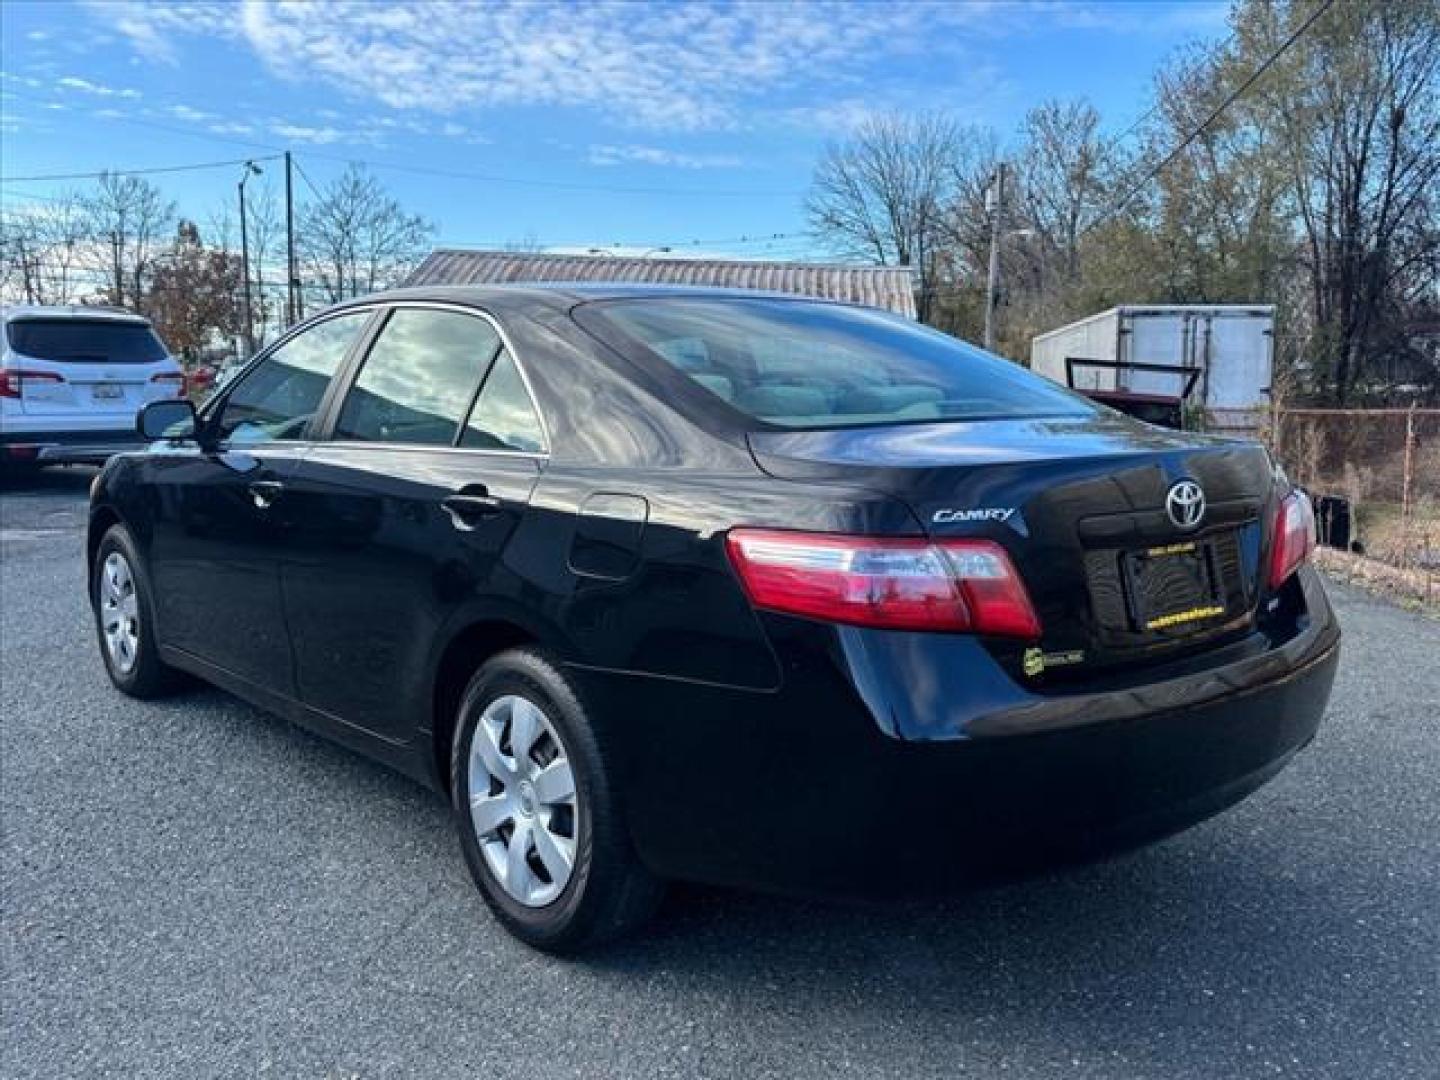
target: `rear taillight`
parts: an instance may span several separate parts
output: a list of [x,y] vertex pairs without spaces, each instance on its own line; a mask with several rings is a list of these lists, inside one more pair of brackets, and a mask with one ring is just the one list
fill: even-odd
[[59,373],[12,368],[0,368],[0,397],[18,399],[22,396],[24,382],[64,383],[64,379]]
[[1034,639],[1040,635],[1040,624],[1013,563],[1000,545],[984,540],[952,540],[934,544],[922,539],[878,538],[737,528],[727,536],[727,552],[751,600],[759,608],[836,622],[900,630],[957,631]]
[[1272,538],[1269,583],[1272,589],[1279,587],[1292,575],[1314,550],[1316,545],[1316,523],[1309,498],[1302,491],[1294,491],[1281,502],[1276,515]]
[[167,372],[155,374],[151,378],[151,383],[168,384],[174,387],[174,396],[180,398],[186,397],[188,388],[187,377],[183,372]]

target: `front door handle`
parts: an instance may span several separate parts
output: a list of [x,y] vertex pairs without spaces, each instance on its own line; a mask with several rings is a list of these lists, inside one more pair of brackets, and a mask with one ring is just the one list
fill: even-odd
[[478,486],[464,489],[441,500],[441,506],[448,513],[455,528],[461,531],[473,531],[481,520],[499,515],[503,506],[499,499],[488,494],[485,488]]
[[265,510],[270,508],[274,502],[284,491],[284,485],[277,481],[256,481],[249,484],[248,489],[255,507],[260,510]]

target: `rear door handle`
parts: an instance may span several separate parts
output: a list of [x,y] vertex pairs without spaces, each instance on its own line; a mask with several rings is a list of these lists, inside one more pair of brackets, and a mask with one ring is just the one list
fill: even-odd
[[495,516],[501,512],[502,504],[499,499],[488,494],[484,488],[467,489],[447,497],[441,501],[441,505],[450,516],[453,526],[462,531],[473,531],[479,521]]
[[278,481],[256,481],[249,484],[248,489],[255,507],[261,510],[269,509],[275,501],[284,491],[284,484]]

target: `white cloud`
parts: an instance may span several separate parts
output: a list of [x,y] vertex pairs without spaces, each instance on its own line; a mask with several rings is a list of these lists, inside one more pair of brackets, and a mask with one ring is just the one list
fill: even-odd
[[166,111],[171,115],[179,119],[193,122],[197,122],[220,119],[215,114],[185,105],[179,104],[168,106]]
[[334,127],[305,125],[281,120],[272,120],[270,130],[275,134],[291,142],[323,146],[343,142],[354,142],[354,138],[347,138],[347,134]]
[[801,106],[786,110],[783,114],[783,119],[799,128],[834,135],[848,134],[868,120],[893,110],[867,98],[843,98],[816,105]]
[[102,97],[115,97],[129,99],[135,99],[140,97],[139,91],[128,88],[116,88],[97,83],[77,76],[67,76],[56,80],[56,85],[60,88]]
[[[244,0],[241,4],[195,0],[86,0],[96,29],[124,39],[148,62],[203,62],[203,49],[218,39],[247,50],[280,79],[305,85],[311,101],[325,106],[294,125],[320,139],[375,142],[382,129],[482,142],[484,136],[448,132],[443,125],[484,110],[504,108],[575,108],[597,113],[621,127],[670,132],[732,129],[756,125],[799,125],[825,132],[845,131],[873,112],[922,105],[975,115],[1008,91],[1001,80],[977,77],[998,70],[996,38],[1020,37],[1061,27],[1092,34],[1215,33],[1224,26],[1226,0],[1160,4],[1031,0],[899,0],[879,4],[846,0],[689,0],[683,3],[576,0],[567,4],[517,0]],[[933,100],[937,87],[917,88],[914,70],[944,68],[948,103]],[[403,115],[387,124],[356,117],[356,105],[377,103]]]
[[223,121],[209,124],[207,130],[215,134],[228,136],[232,135],[243,136],[249,136],[255,133],[255,127],[249,123],[230,121]]
[[610,166],[626,164],[644,164],[687,169],[732,168],[741,166],[744,162],[737,156],[725,154],[692,154],[655,147],[631,144],[627,145],[593,145],[589,147],[587,159],[590,164],[600,166]]
[[222,3],[152,3],[145,0],[86,0],[96,21],[125,38],[147,59],[171,64],[178,63],[179,54],[175,44],[177,38],[188,35],[226,36],[233,32],[237,13],[233,5]]
[[1040,8],[1057,26],[1068,29],[1101,31],[1120,34],[1143,33],[1171,34],[1188,32],[1210,34],[1223,32],[1227,24],[1231,6],[1228,0],[1184,0],[1167,5],[1122,3],[1047,3]]
[[405,0],[384,5],[358,0],[307,3],[246,0],[243,5],[94,3],[94,14],[148,55],[173,62],[181,55],[176,42],[187,36],[225,37],[245,44],[282,79],[318,81],[354,99],[378,101],[392,108],[450,115],[466,110],[502,107],[574,107],[597,111],[622,124],[649,129],[690,130],[734,128],[785,93],[861,95],[877,61],[964,55],[964,30],[987,37],[996,23],[1015,23],[1030,15],[986,2],[869,4],[822,0],[794,4],[707,2],[637,4],[590,0],[566,4],[528,3],[523,0],[462,0],[437,6]]

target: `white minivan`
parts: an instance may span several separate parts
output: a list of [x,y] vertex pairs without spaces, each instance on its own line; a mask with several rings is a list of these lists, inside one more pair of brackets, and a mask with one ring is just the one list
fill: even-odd
[[17,307],[0,310],[0,454],[0,467],[10,468],[59,463],[102,463],[113,454],[143,445],[135,426],[136,413],[146,402],[187,394],[185,374],[144,317],[112,308],[68,307]]

